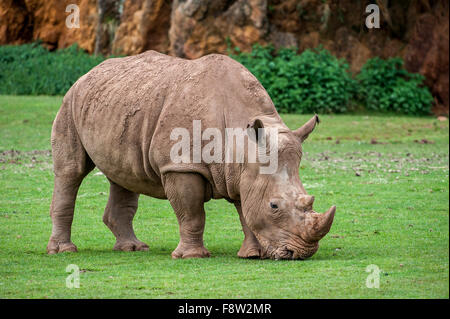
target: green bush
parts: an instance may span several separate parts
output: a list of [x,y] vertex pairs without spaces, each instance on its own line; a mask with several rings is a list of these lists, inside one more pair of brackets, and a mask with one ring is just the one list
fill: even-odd
[[[295,49],[284,48],[277,51],[271,46],[263,47],[256,44],[250,53],[243,53],[237,48],[230,55],[249,69],[264,86],[280,113],[338,113],[350,111],[357,102],[369,110],[405,113],[410,114],[429,114],[433,98],[427,87],[423,86],[423,76],[407,72],[403,67],[403,61],[399,58],[384,60],[377,58],[369,59],[354,80],[344,59],[338,59],[322,48],[307,50],[298,55]],[[107,58],[100,56],[91,56],[74,45],[66,49],[49,52],[37,42],[18,46],[0,46],[0,94],[33,95],[43,94],[48,95],[64,95],[77,79]]]
[[76,44],[66,49],[50,52],[44,48],[38,43],[33,43],[17,46],[0,46],[0,94],[33,95],[43,94],[48,95],[64,95],[77,79],[86,73],[91,69],[103,61],[106,57],[98,56],[92,56],[79,49]]
[[356,92],[356,82],[348,71],[348,64],[343,60],[338,59],[322,48],[306,50],[298,56],[295,49],[285,48],[279,50],[277,54],[272,46],[264,47],[255,45],[250,53],[242,53],[237,50],[237,54],[230,55],[249,69],[262,84],[272,99],[278,111],[282,113],[339,113],[347,111],[351,108],[352,99]]
[[433,98],[427,87],[423,86],[423,75],[410,73],[403,68],[403,60],[399,58],[393,58],[384,60],[377,57],[368,60],[356,77],[360,84],[358,94],[359,98],[363,103],[367,109],[379,111],[387,111],[418,115],[430,113]]

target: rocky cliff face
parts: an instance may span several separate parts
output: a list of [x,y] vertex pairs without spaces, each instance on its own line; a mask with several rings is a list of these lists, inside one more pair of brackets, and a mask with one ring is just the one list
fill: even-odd
[[[22,44],[40,39],[47,48],[52,49],[67,47],[76,42],[81,47],[85,49],[89,52],[94,52],[95,41],[96,37],[96,28],[98,19],[97,0],[80,0],[76,1],[68,0],[0,0],[0,45],[7,44]],[[66,27],[66,19],[70,12],[66,12],[66,7],[74,2],[79,6],[80,28],[74,28],[70,29]]]
[[[49,49],[64,48],[74,43],[91,53],[132,55],[150,49],[186,58],[195,58],[213,52],[225,53],[228,45],[248,51],[255,42],[263,44],[273,43],[276,47],[295,46],[301,51],[321,44],[336,55],[348,59],[352,72],[357,72],[368,58],[375,56],[386,58],[394,56],[403,56],[408,70],[424,74],[436,100],[436,112],[448,114],[449,100],[449,70],[448,66],[449,44],[449,5],[447,0],[406,0],[396,1],[376,0],[381,12],[381,28],[368,30],[365,24],[366,15],[365,9],[369,1],[334,0],[112,0],[0,0],[0,44],[18,44],[40,39]],[[68,29],[65,22],[70,12],[65,12],[67,5],[73,3],[78,4],[80,15],[80,27]]]

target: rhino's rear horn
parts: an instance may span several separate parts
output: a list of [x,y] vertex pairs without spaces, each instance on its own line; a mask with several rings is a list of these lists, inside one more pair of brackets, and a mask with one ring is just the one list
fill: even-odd
[[313,202],[314,204],[315,197],[313,196],[308,196],[306,199],[306,200],[305,204],[310,207],[312,208]]
[[309,210],[312,210],[313,205],[315,197],[310,195],[303,195],[298,198],[298,203],[303,207]]

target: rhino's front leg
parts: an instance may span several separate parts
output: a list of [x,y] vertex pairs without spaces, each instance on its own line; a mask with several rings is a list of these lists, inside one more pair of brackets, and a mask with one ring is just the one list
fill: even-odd
[[171,172],[163,176],[164,187],[166,195],[172,206],[176,214],[179,223],[180,241],[177,247],[172,253],[172,258],[198,258],[209,257],[210,253],[204,246],[203,239],[203,235],[205,223],[205,214],[204,207],[206,183],[201,175],[193,173],[177,173]]
[[237,255],[242,258],[259,258],[261,255],[261,247],[256,237],[248,227],[245,220],[242,212],[241,203],[236,201],[234,204],[238,212],[240,220],[244,234],[244,240],[240,249]]
[[133,193],[110,181],[110,193],[109,198],[103,217],[104,222],[116,237],[116,243],[113,250],[132,251],[145,251],[149,249],[148,245],[138,240],[135,235],[132,224],[132,221],[137,210],[139,194]]

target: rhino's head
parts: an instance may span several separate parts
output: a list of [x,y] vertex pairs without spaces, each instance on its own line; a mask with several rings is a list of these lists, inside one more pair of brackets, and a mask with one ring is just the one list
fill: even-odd
[[[246,222],[259,241],[263,250],[263,257],[275,259],[304,259],[310,257],[319,249],[318,241],[327,234],[332,224],[336,208],[332,206],[326,213],[321,214],[313,211],[314,196],[308,195],[305,190],[299,177],[299,168],[302,155],[301,144],[313,130],[319,120],[315,115],[311,120],[293,132],[283,125],[284,129],[279,130],[278,137],[278,165],[275,174],[261,174],[259,169],[262,164],[247,164],[241,176],[241,199],[244,216]],[[250,126],[255,129],[272,125],[257,118]]]

